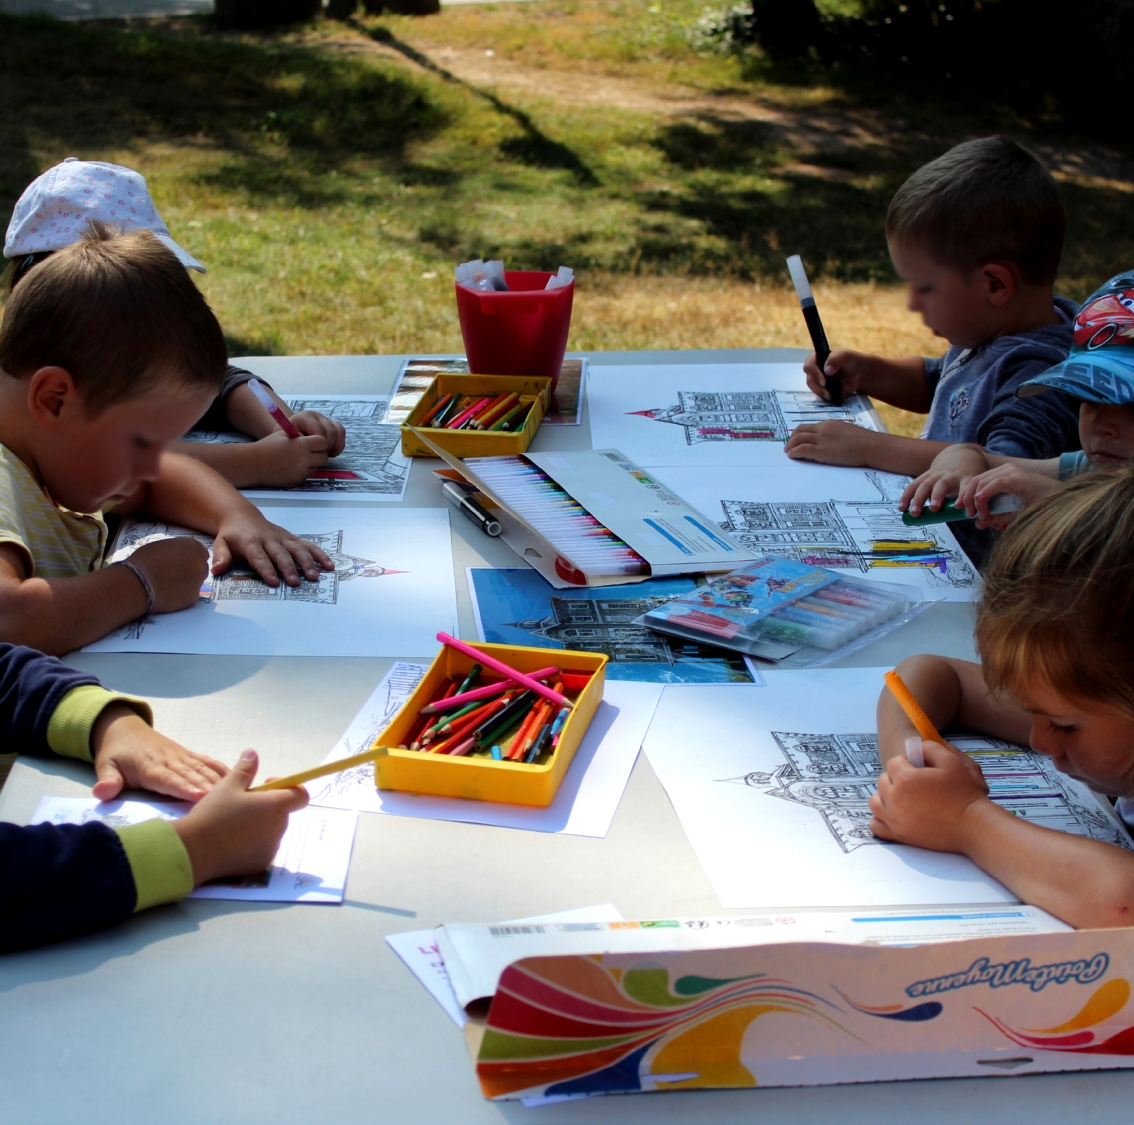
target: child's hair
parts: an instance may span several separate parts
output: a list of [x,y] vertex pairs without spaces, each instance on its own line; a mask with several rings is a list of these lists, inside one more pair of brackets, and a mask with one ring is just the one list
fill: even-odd
[[89,412],[95,414],[116,403],[139,397],[162,384],[219,391],[227,363],[227,350],[219,322],[177,258],[148,229],[125,233],[99,222],[91,222],[80,241],[52,254],[29,271],[9,297],[0,331],[0,370],[18,379],[46,366],[61,366],[71,374]]
[[909,177],[894,196],[887,213],[886,230],[888,240],[920,247],[941,263],[966,274],[988,263],[1001,262],[1015,264],[1026,284],[1052,283],[1058,270],[1066,227],[1066,217],[1059,190],[1052,176],[1029,151],[1003,137],[993,136],[959,144]]
[[990,688],[1027,695],[1029,685],[1044,681],[1064,697],[1108,704],[1134,720],[1134,468],[1085,474],[1024,511],[995,548],[986,573],[976,626],[977,646],[981,654],[984,677]]

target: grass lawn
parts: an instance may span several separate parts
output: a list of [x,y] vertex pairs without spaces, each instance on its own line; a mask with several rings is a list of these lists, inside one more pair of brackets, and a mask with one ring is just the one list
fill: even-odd
[[1134,164],[1118,153],[1042,133],[987,106],[961,111],[921,105],[864,105],[829,89],[772,85],[753,63],[698,47],[695,28],[705,0],[544,0],[538,3],[451,7],[430,18],[365,18],[349,25],[321,22],[280,35],[222,35],[195,19],[85,25],[28,17],[0,17],[6,64],[0,72],[0,219],[37,172],[68,155],[125,163],[142,171],[173,234],[211,267],[202,283],[237,352],[404,352],[460,348],[450,269],[463,257],[501,257],[516,267],[574,266],[580,277],[571,348],[803,345],[807,339],[784,277],[783,257],[801,251],[812,272],[832,339],[894,354],[936,354],[942,347],[905,311],[886,254],[881,224],[891,192],[912,169],[959,139],[999,130],[1031,143],[1061,178],[1072,220],[1062,290],[1077,297],[1134,260]]

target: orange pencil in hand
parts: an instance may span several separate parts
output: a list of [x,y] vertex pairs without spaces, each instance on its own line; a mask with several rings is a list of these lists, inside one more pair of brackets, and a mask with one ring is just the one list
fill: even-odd
[[888,688],[916,729],[923,740],[946,744],[944,739],[896,671],[890,671],[885,674],[884,678]]

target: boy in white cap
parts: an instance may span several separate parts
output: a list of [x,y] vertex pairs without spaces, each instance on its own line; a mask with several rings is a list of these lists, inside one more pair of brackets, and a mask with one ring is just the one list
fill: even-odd
[[[187,268],[204,274],[206,267],[174,240],[151,199],[144,177],[125,166],[68,158],[33,180],[17,202],[5,237],[4,256],[11,261],[8,289],[12,290],[41,260],[81,239],[91,221],[99,221],[126,231],[148,229]],[[195,428],[239,431],[256,439],[253,443],[214,444],[181,441],[172,447],[209,465],[237,487],[284,487],[298,484],[345,447],[345,431],[341,424],[313,410],[295,413],[267,388],[302,437],[289,439],[246,387],[253,373],[229,364],[220,393]]]

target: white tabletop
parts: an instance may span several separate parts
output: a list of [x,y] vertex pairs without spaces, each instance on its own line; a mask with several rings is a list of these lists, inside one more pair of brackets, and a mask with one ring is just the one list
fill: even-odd
[[[535,1108],[483,1100],[461,1034],[385,944],[385,934],[452,921],[489,921],[612,902],[629,918],[722,914],[722,910],[646,758],[640,756],[609,834],[602,840],[379,815],[362,815],[343,906],[291,906],[194,900],[150,911],[104,933],[0,959],[0,1122],[28,1125],[74,1121],[190,1125],[301,1125],[430,1125],[712,1122],[990,1122],[1121,1121],[1134,1100],[1134,1074],[1126,1072],[599,1098]],[[266,771],[284,774],[322,760],[392,662],[388,660],[85,654],[67,662],[99,675],[107,685],[151,698],[160,729],[187,745],[230,761],[248,744],[260,749]],[[246,362],[282,392],[387,393],[404,357],[275,357]],[[972,657],[970,606],[942,604],[844,663],[889,665],[912,651]],[[72,761],[20,760],[0,796],[0,819],[26,824],[42,795],[89,795],[90,770]],[[514,554],[454,512],[452,530],[462,636],[475,636],[463,569],[470,565],[515,565]],[[606,353],[591,359],[602,364],[780,362],[802,358],[802,351]],[[425,462],[414,463],[405,505],[444,506]],[[543,427],[534,449],[577,448],[590,444],[586,419],[581,427]]]

